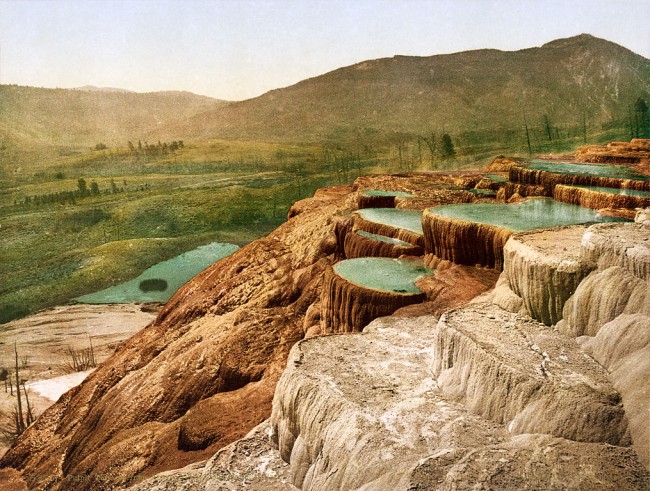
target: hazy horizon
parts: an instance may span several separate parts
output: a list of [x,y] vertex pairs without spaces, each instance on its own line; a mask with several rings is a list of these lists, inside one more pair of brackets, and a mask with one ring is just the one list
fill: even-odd
[[621,45],[650,59],[650,29],[647,22],[650,0],[604,0],[565,2],[552,1],[408,0],[399,3],[386,0],[329,1],[313,0],[302,2],[288,0],[150,1],[0,0],[0,83],[53,88],[109,87],[138,92],[186,91],[226,100],[243,100],[361,61],[398,55],[427,56],[484,48],[513,51],[542,45],[553,40],[586,33]]

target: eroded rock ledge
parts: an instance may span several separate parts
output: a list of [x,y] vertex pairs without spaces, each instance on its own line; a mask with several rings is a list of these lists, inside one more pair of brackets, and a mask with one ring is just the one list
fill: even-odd
[[601,367],[580,352],[574,342],[528,320],[485,304],[456,310],[439,320],[429,317],[407,319],[387,318],[374,321],[363,334],[306,340],[295,346],[276,391],[271,422],[281,457],[291,465],[293,484],[305,490],[366,489],[463,489],[480,483],[489,489],[636,489],[643,486],[648,476],[632,449],[603,442],[626,444],[626,422],[616,392],[611,388]]
[[424,247],[427,253],[433,254],[442,259],[451,261],[458,264],[474,265],[478,264],[496,269],[503,269],[503,248],[512,232],[502,227],[444,217],[435,213],[435,209],[426,209],[423,214]]
[[580,249],[580,245],[587,226],[572,226],[546,230],[542,230],[514,235],[508,240],[504,248],[504,269],[503,276],[507,285],[514,294],[521,298],[525,309],[531,317],[547,325],[552,325],[561,320],[564,305],[577,288],[580,283],[593,269],[591,262],[583,260]]

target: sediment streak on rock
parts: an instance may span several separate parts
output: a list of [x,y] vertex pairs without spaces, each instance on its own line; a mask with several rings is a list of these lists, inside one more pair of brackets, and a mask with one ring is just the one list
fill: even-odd
[[366,257],[380,257],[397,258],[404,255],[415,256],[421,256],[424,251],[422,247],[411,245],[401,245],[383,241],[362,235],[355,231],[345,235],[344,244],[345,257],[349,258]]
[[458,264],[474,265],[478,264],[496,269],[503,269],[503,247],[513,232],[501,227],[443,217],[436,214],[434,209],[426,209],[423,214],[423,224],[425,251],[429,254],[433,254],[442,259],[451,261]]
[[359,332],[369,323],[376,318],[392,314],[396,310],[405,306],[423,302],[426,298],[425,293],[413,294],[408,294],[384,291],[367,288],[354,283],[338,275],[332,267],[328,267],[325,273],[321,296],[321,329],[323,333]]
[[510,181],[530,185],[543,185],[548,196],[552,196],[554,187],[559,184],[607,187],[650,191],[650,181],[614,178],[584,175],[562,174],[516,166],[512,166],[509,171],[509,177]]
[[623,208],[633,210],[636,208],[650,206],[650,198],[635,196],[630,196],[601,192],[593,190],[573,187],[565,185],[558,185],[554,187],[553,196],[555,200],[594,209],[615,208]]
[[424,240],[422,235],[416,232],[401,228],[396,227],[389,225],[371,221],[364,218],[359,215],[355,214],[354,223],[354,228],[355,230],[359,229],[367,232],[394,238],[404,241],[417,246],[424,247]]

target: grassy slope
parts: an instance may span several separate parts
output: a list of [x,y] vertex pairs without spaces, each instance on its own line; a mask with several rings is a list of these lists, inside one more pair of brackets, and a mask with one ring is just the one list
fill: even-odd
[[[241,245],[269,232],[283,221],[292,202],[312,194],[316,188],[351,180],[359,174],[377,169],[378,159],[367,159],[359,165],[350,165],[344,176],[333,162],[325,162],[320,148],[258,143],[211,141],[184,147],[171,155],[151,158],[132,154],[125,149],[86,153],[62,158],[43,166],[34,174],[21,173],[2,183],[3,200],[0,204],[0,248],[3,258],[0,262],[0,321],[4,322],[48,306],[63,303],[74,297],[129,279],[153,264],[210,241],[232,242]],[[76,204],[49,203],[36,205],[33,197],[77,189],[77,180],[81,176],[90,184],[94,179],[102,191],[100,195],[76,199]],[[123,192],[109,193],[111,178]],[[32,204],[25,204],[25,197],[32,197]]]

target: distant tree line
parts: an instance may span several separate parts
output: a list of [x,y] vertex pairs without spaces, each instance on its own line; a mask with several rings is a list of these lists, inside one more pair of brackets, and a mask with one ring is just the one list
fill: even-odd
[[129,153],[138,156],[142,155],[149,156],[163,156],[174,152],[181,148],[184,148],[184,143],[182,140],[169,142],[164,142],[158,141],[157,144],[150,144],[145,141],[144,143],[139,140],[136,145],[131,141],[127,142]]
[[[123,186],[118,186],[114,179],[110,180],[109,187],[105,188],[102,193],[98,184],[95,180],[91,180],[90,186],[84,178],[77,179],[77,189],[72,191],[62,191],[38,195],[26,196],[21,202],[15,201],[14,204],[28,206],[33,205],[37,206],[55,203],[75,205],[78,200],[94,196],[123,193],[127,190],[127,181],[123,179]],[[150,188],[149,184],[138,186],[137,190],[144,191]]]

